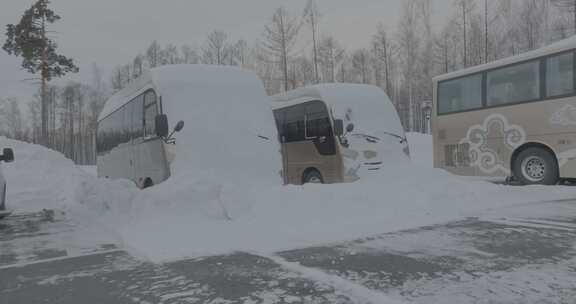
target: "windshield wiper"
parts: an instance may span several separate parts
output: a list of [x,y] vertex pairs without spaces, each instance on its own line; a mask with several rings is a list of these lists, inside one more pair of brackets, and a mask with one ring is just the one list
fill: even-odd
[[[381,141],[381,139],[377,137],[361,133],[356,133],[352,135],[355,136],[361,136],[365,138],[370,141],[371,140],[374,142]],[[407,142],[407,138],[405,137],[400,136],[400,135],[388,132],[381,132],[381,133],[397,138],[401,140],[400,143],[404,143]]]

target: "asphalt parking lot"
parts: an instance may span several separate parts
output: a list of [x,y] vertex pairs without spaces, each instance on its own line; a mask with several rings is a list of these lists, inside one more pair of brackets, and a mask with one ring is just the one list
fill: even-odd
[[188,259],[157,264],[129,253],[115,237],[82,240],[88,231],[81,224],[65,219],[53,219],[41,213],[14,215],[0,222],[0,303],[374,303],[389,298],[412,303],[576,303],[576,201],[556,201],[491,211],[481,216],[429,227],[371,236],[354,241],[268,254],[253,252],[238,252],[227,255]]

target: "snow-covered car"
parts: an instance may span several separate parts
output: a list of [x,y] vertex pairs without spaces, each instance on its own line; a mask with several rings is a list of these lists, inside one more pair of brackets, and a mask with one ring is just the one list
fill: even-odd
[[[1,219],[7,216],[12,212],[7,209],[6,202],[6,192],[7,188],[6,185],[6,181],[3,175],[2,170],[0,165],[0,219]],[[14,159],[14,154],[12,149],[6,148],[0,156],[0,162],[12,162]]]

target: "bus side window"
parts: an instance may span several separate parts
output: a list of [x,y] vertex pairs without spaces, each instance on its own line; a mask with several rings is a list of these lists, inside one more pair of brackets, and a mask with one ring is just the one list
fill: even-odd
[[574,93],[574,52],[563,54],[547,58],[546,82],[546,97],[556,97],[568,95]]
[[306,138],[328,137],[332,136],[332,132],[329,115],[327,108],[321,101],[315,101],[308,104],[306,110]]
[[131,111],[132,115],[131,120],[131,126],[132,138],[136,139],[137,138],[142,138],[144,135],[144,107],[143,103],[144,99],[144,95],[140,95],[131,102]]
[[278,135],[280,142],[284,142],[283,138],[285,133],[284,131],[285,117],[285,112],[287,112],[283,109],[273,110],[276,126],[278,131]]
[[296,142],[305,140],[305,128],[304,123],[305,109],[304,105],[298,105],[286,109],[285,122],[284,121],[283,134],[286,142]]
[[144,96],[144,132],[145,137],[150,137],[155,136],[156,131],[155,130],[155,119],[158,113],[156,99],[156,94],[152,91],[148,91]]

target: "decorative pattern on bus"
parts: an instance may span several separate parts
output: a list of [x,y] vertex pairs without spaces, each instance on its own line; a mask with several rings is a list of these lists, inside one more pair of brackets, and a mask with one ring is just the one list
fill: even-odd
[[573,126],[576,125],[576,106],[570,105],[572,104],[567,104],[554,113],[553,114],[549,122],[553,125],[569,126]]
[[[501,114],[492,114],[486,118],[482,124],[472,126],[468,131],[466,137],[460,141],[460,144],[470,144],[470,165],[479,168],[484,174],[493,174],[499,171],[505,174],[510,174],[507,163],[498,156],[498,152],[493,149],[495,145],[493,140],[502,140],[502,143],[498,143],[497,146],[507,149],[510,155],[517,147],[526,142],[526,133],[524,129],[518,125],[510,124],[507,118]],[[489,145],[488,139],[492,141]]]

